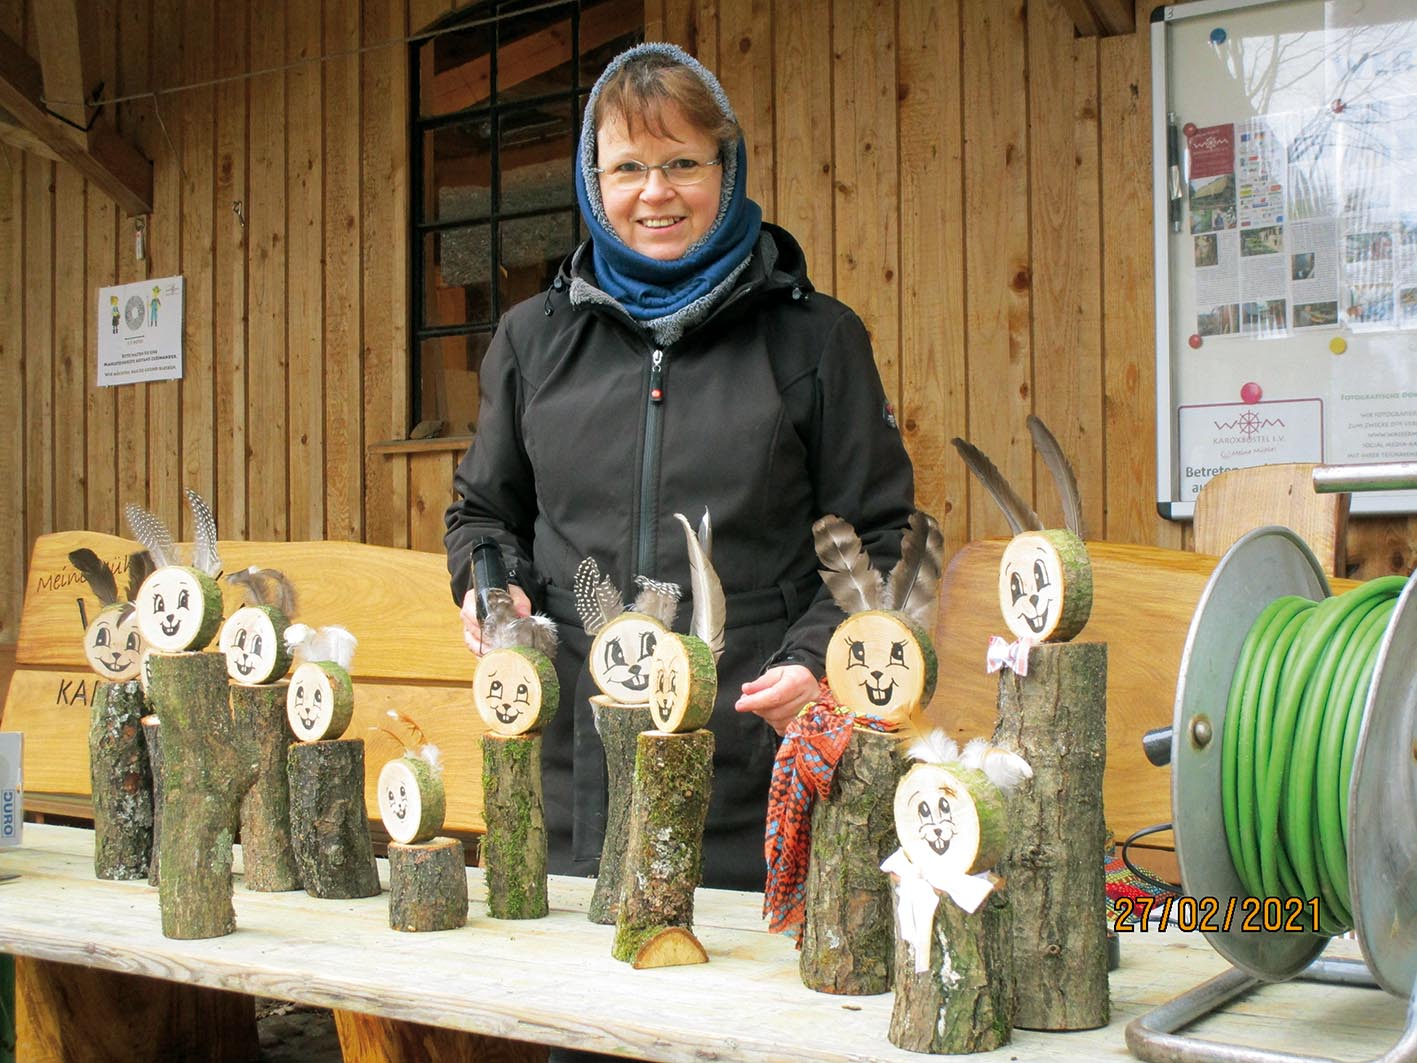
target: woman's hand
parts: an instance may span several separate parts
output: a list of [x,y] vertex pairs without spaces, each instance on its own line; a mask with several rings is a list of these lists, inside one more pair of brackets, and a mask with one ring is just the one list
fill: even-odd
[[818,697],[818,682],[809,669],[799,664],[787,664],[770,668],[757,678],[742,685],[742,695],[735,705],[736,711],[756,713],[781,736],[791,720],[803,706]]
[[[476,613],[476,589],[469,589],[463,600],[460,613],[463,623],[465,643],[470,651],[479,658],[483,655],[482,632]],[[529,598],[519,586],[511,585],[509,591],[517,616],[527,617],[531,615],[531,604]]]

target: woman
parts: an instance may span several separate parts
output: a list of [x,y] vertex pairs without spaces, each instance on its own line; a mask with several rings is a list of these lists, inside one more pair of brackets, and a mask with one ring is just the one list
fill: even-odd
[[822,513],[837,512],[855,525],[876,564],[892,564],[912,504],[912,474],[860,320],[840,303],[812,291],[798,244],[783,230],[761,222],[761,211],[745,194],[746,150],[732,109],[713,75],[677,47],[651,42],[613,59],[589,97],[578,154],[577,190],[590,239],[571,256],[545,295],[506,313],[483,363],[477,438],[458,468],[445,543],[469,648],[477,653],[481,636],[469,587],[471,546],[487,534],[501,542],[520,611],[544,611],[559,622],[561,708],[543,738],[543,776],[551,872],[594,875],[603,838],[606,802],[604,762],[587,699],[595,691],[584,663],[590,640],[579,626],[570,592],[577,565],[592,556],[631,601],[636,574],[689,586],[687,551],[675,512],[695,520],[707,508],[714,524],[713,561],[727,595],[727,631],[712,729],[716,736],[713,790],[705,838],[705,885],[760,891],[764,880],[763,837],[767,789],[778,734],[816,691],[828,636],[842,617],[818,578],[810,526]]

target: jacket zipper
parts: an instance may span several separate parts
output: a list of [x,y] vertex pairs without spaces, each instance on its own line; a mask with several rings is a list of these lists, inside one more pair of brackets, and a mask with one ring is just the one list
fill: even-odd
[[657,505],[657,457],[661,428],[664,393],[664,376],[665,352],[657,347],[652,353],[649,369],[647,407],[643,448],[641,456],[640,495],[640,508],[635,555],[636,567],[631,576],[638,575],[654,576],[650,549]]

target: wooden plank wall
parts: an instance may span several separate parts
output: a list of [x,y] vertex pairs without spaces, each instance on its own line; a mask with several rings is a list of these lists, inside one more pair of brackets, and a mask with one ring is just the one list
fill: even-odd
[[[133,222],[64,166],[5,145],[0,174],[0,522],[0,643],[14,639],[29,546],[41,532],[79,527],[123,533],[122,505],[136,500],[191,534],[180,491],[190,485],[214,500],[223,538],[356,540],[437,551],[457,445],[403,454],[373,445],[403,435],[408,423],[407,98],[405,39],[462,0],[260,0],[232,5],[203,0],[93,0],[107,92],[128,95],[225,78],[200,89],[130,100],[102,113],[155,161],[156,212],[147,220],[147,259],[135,259]],[[866,322],[917,471],[919,504],[939,516],[950,548],[1003,531],[1002,519],[967,479],[949,438],[972,438],[1055,520],[1058,504],[1028,442],[1023,417],[1035,410],[1059,432],[1078,469],[1092,537],[1178,547],[1187,533],[1154,515],[1148,60],[1145,34],[1079,39],[1058,0],[645,0],[647,35],[679,41],[720,73],[748,132],[751,194],[804,243],[815,283],[854,306]],[[185,380],[101,390],[92,386],[96,288],[179,273],[186,277]],[[1360,575],[1411,568],[1417,525],[1407,520],[1355,521],[1348,552]],[[36,53],[28,0],[0,0],[0,29]],[[1145,28],[1154,0],[1138,0],[1137,24]]]

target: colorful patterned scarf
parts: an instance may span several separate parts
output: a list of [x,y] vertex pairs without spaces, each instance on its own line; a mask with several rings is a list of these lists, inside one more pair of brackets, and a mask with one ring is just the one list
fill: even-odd
[[807,705],[788,726],[773,766],[766,823],[765,856],[768,868],[763,911],[771,932],[798,935],[805,916],[805,893],[811,841],[811,813],[814,799],[828,797],[837,765],[849,744],[854,726],[877,731],[890,731],[894,726],[879,716],[843,714],[828,695],[821,701]]

